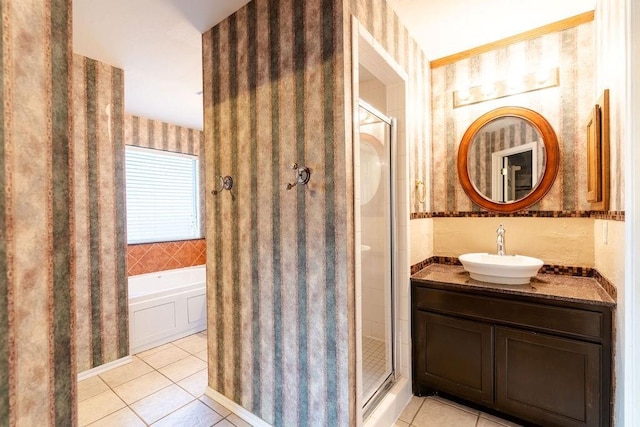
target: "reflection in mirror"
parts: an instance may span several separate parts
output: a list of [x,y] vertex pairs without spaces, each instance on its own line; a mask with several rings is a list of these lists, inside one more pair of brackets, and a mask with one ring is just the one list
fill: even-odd
[[524,119],[516,117],[501,117],[490,122],[481,128],[472,140],[468,155],[468,171],[470,179],[476,191],[484,197],[493,201],[502,203],[511,202],[524,198],[536,187],[542,176],[545,164],[544,146],[540,133]]
[[556,135],[550,124],[539,114],[529,109],[518,107],[502,107],[484,114],[471,124],[465,133],[460,144],[457,167],[461,186],[472,201],[482,208],[499,212],[514,212],[528,207],[540,200],[551,188],[559,167],[559,148]]

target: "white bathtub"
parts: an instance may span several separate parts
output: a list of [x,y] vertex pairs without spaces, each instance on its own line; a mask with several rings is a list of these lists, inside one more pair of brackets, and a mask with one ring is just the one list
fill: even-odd
[[128,278],[129,304],[130,353],[135,354],[143,351],[206,329],[206,265],[192,267],[131,276]]

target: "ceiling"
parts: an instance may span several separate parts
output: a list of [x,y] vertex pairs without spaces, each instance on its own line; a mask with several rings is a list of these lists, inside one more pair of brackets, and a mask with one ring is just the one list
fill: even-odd
[[[127,113],[198,129],[203,127],[201,41],[201,34],[246,4],[247,0],[73,0],[73,48],[74,52],[123,69],[125,73],[125,109]],[[430,59],[436,59],[594,9],[595,0],[388,0]]]
[[77,53],[123,69],[125,76],[125,109],[127,113],[202,130],[203,113],[202,98],[201,34],[246,4],[249,0],[73,0],[73,52]]

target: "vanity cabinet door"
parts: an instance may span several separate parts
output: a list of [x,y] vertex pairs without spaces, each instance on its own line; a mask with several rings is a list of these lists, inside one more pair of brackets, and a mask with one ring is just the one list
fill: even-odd
[[489,324],[430,313],[418,310],[415,314],[414,357],[416,361],[415,373],[419,382],[431,388],[450,393],[468,400],[489,405],[493,404],[493,327]]
[[504,412],[541,425],[574,426],[589,426],[608,425],[608,420],[600,420],[601,366],[601,345],[508,328],[495,327],[496,349],[496,397],[495,408]]

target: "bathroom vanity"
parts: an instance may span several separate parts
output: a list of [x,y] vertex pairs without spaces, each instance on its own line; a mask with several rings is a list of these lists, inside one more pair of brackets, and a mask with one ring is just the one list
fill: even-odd
[[412,276],[412,331],[413,393],[417,395],[440,392],[538,425],[576,426],[609,426],[611,417],[612,339],[612,312],[616,304],[595,279],[557,275],[539,274],[527,285],[495,285],[472,280],[462,267],[436,264],[427,267]]

